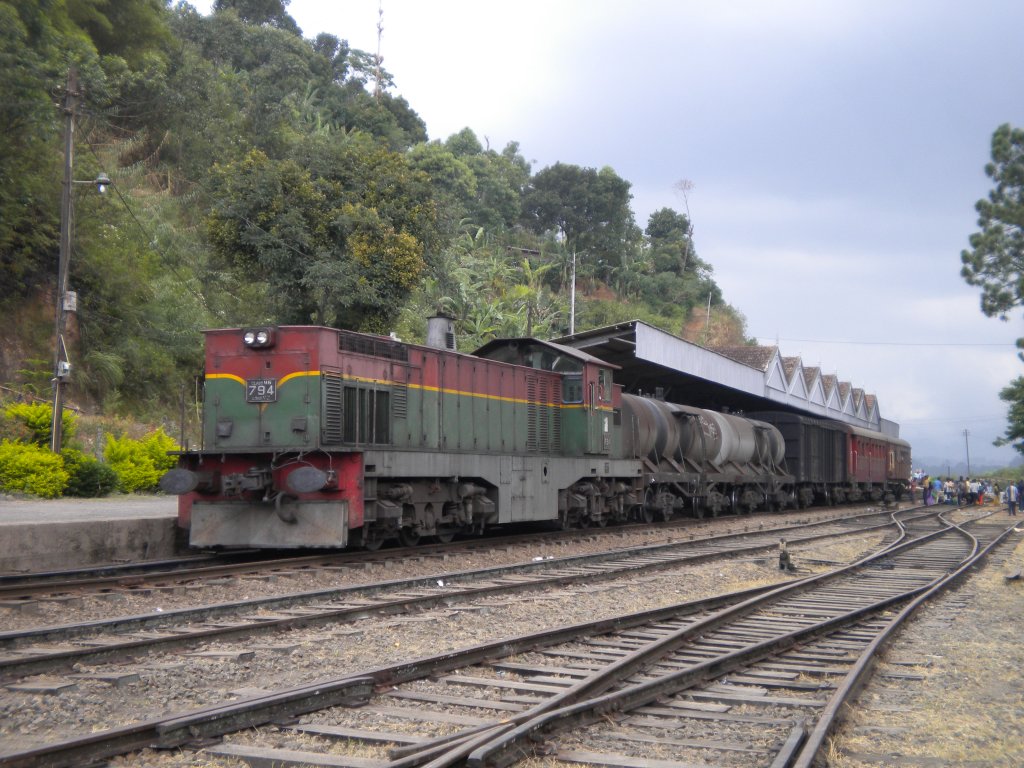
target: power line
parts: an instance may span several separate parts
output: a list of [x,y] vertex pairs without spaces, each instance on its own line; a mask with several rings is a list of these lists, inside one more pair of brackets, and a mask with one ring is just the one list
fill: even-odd
[[914,424],[916,425],[931,424],[949,424],[978,423],[995,421],[1006,422],[1007,418],[1007,413],[999,415],[973,416],[959,416],[942,418],[902,419],[898,422],[902,425]]
[[[136,215],[127,200],[116,185],[111,185],[114,193],[134,223],[147,239],[151,251],[155,253],[165,266],[178,280],[180,285],[193,295],[203,308],[212,314],[219,314],[212,311],[206,301],[205,297],[201,292],[194,289],[187,278],[179,272],[168,256]],[[102,162],[91,142],[87,142],[87,147],[97,162]]]
[[[835,340],[809,339],[779,338],[775,340],[791,343],[810,343],[832,345],[894,346],[915,347],[1010,347],[1016,349],[1016,342],[917,342],[883,341]],[[771,337],[756,335],[755,338],[769,338]]]

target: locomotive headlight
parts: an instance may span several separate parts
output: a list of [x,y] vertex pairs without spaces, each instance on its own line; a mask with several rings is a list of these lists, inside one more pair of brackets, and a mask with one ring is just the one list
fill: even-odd
[[274,336],[273,329],[267,328],[254,328],[243,331],[243,342],[247,347],[258,348],[264,348],[273,346],[274,342]]

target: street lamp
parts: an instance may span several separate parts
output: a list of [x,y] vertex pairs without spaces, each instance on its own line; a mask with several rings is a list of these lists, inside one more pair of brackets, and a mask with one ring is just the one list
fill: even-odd
[[70,376],[71,368],[64,337],[68,311],[77,311],[77,295],[67,290],[67,283],[73,222],[72,187],[77,184],[95,185],[98,193],[104,194],[112,182],[106,173],[99,173],[94,180],[78,181],[72,179],[75,113],[80,93],[78,89],[77,72],[73,67],[69,72],[64,104],[65,126],[64,169],[61,202],[61,224],[59,248],[57,291],[56,291],[53,419],[51,426],[51,448],[54,453],[60,453],[62,442],[63,388]]

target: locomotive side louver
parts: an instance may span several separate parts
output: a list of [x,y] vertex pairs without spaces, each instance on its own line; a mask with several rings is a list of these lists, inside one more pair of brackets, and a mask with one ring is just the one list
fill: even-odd
[[322,376],[322,402],[321,439],[323,444],[337,444],[343,441],[343,386],[342,379],[337,375],[324,372]]
[[408,399],[407,386],[404,384],[397,383],[393,385],[391,393],[391,406],[393,418],[403,419],[407,418],[407,405]]

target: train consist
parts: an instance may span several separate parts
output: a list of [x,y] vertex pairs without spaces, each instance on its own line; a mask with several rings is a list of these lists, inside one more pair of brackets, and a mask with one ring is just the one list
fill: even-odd
[[179,495],[179,520],[195,547],[377,547],[391,538],[411,546],[427,535],[447,540],[457,534],[478,534],[490,526],[521,522],[547,522],[566,527],[661,519],[682,513],[701,516],[859,499],[888,500],[901,497],[911,471],[909,447],[906,442],[831,421],[770,412],[742,417],[626,393],[613,381],[615,366],[573,348],[530,338],[493,341],[472,354],[325,327],[284,326],[206,331],[201,447],[181,453],[178,466],[160,481],[165,492]]

